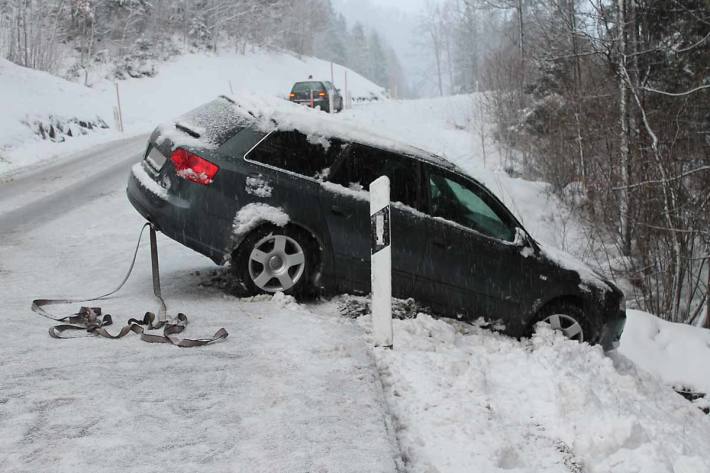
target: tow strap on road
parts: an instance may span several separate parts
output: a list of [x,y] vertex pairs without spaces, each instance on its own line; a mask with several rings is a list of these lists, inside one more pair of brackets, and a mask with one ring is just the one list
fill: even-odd
[[[86,336],[99,336],[111,339],[119,339],[132,332],[140,335],[141,340],[151,343],[168,343],[180,347],[191,347],[207,345],[227,338],[229,333],[223,328],[219,329],[211,338],[191,339],[177,337],[188,324],[187,316],[179,312],[175,318],[168,318],[166,305],[161,293],[156,233],[155,229],[150,223],[146,223],[141,229],[129,268],[121,283],[113,290],[100,296],[86,299],[37,299],[32,302],[32,311],[46,318],[63,323],[49,328],[49,335],[54,338],[77,338],[67,333],[72,332],[83,331]],[[92,302],[104,299],[118,292],[125,284],[133,271],[141,241],[147,226],[150,230],[151,262],[153,291],[160,304],[158,316],[151,312],[146,312],[142,320],[131,318],[123,328],[115,335],[108,332],[105,327],[112,325],[113,321],[110,314],[103,315],[100,307],[83,307],[75,314],[63,317],[57,317],[44,309],[45,306],[62,304]],[[163,328],[162,335],[146,333],[146,330],[151,330]]]

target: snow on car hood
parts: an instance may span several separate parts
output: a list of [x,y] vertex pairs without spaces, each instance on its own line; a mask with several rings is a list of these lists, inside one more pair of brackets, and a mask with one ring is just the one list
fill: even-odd
[[611,289],[610,284],[605,277],[601,275],[586,264],[570,254],[554,247],[543,243],[537,242],[544,256],[564,269],[576,272],[581,279],[580,288],[584,290],[589,290],[590,286],[605,291]]

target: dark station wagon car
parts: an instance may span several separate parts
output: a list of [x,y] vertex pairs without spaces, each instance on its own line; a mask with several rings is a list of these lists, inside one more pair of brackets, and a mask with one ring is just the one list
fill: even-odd
[[368,184],[383,174],[391,179],[393,296],[403,298],[412,297],[438,314],[468,319],[483,318],[504,323],[506,333],[518,337],[531,334],[536,322],[546,321],[569,337],[612,348],[618,343],[625,322],[624,295],[611,283],[581,264],[565,263],[567,255],[544,248],[529,235],[513,214],[483,185],[446,160],[425,151],[384,138],[331,117],[284,102],[280,106],[242,103],[223,96],[154,131],[142,162],[133,167],[128,184],[128,198],[135,208],[164,234],[212,259],[217,264],[231,263],[231,269],[248,293],[281,291],[297,295],[312,291],[362,293],[370,292],[370,254]]

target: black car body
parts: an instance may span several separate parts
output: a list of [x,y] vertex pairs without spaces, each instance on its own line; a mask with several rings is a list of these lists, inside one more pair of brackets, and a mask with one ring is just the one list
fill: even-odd
[[314,108],[319,108],[326,112],[340,112],[343,108],[343,99],[339,90],[329,81],[316,81],[310,80],[295,83],[289,95],[289,100],[296,103]]
[[378,177],[386,174],[392,182],[392,234],[393,296],[413,297],[439,314],[470,319],[481,317],[504,322],[506,332],[514,336],[528,336],[537,321],[572,320],[560,326],[572,338],[580,332],[579,338],[611,348],[618,341],[625,321],[623,294],[612,284],[580,263],[567,263],[568,255],[546,249],[528,235],[518,220],[489,190],[448,161],[422,150],[384,138],[361,128],[348,127],[340,120],[289,104],[262,106],[221,97],[160,128],[151,136],[144,160],[133,167],[127,189],[130,202],[145,217],[169,237],[211,258],[217,265],[229,262],[250,292],[296,292],[307,286],[329,292],[368,293],[370,289],[370,260],[368,184]]

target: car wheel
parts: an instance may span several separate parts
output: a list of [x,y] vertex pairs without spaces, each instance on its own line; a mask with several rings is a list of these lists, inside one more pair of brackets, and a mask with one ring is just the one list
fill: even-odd
[[555,303],[545,307],[537,315],[535,322],[543,322],[550,325],[553,330],[560,331],[568,338],[582,342],[595,343],[598,338],[591,325],[584,311],[578,306],[574,304],[566,302]]
[[311,280],[314,264],[316,260],[312,242],[304,233],[289,227],[282,228],[268,225],[256,230],[245,239],[234,254],[232,265],[232,270],[249,294],[270,293],[282,292],[298,296],[310,293],[313,285]]

